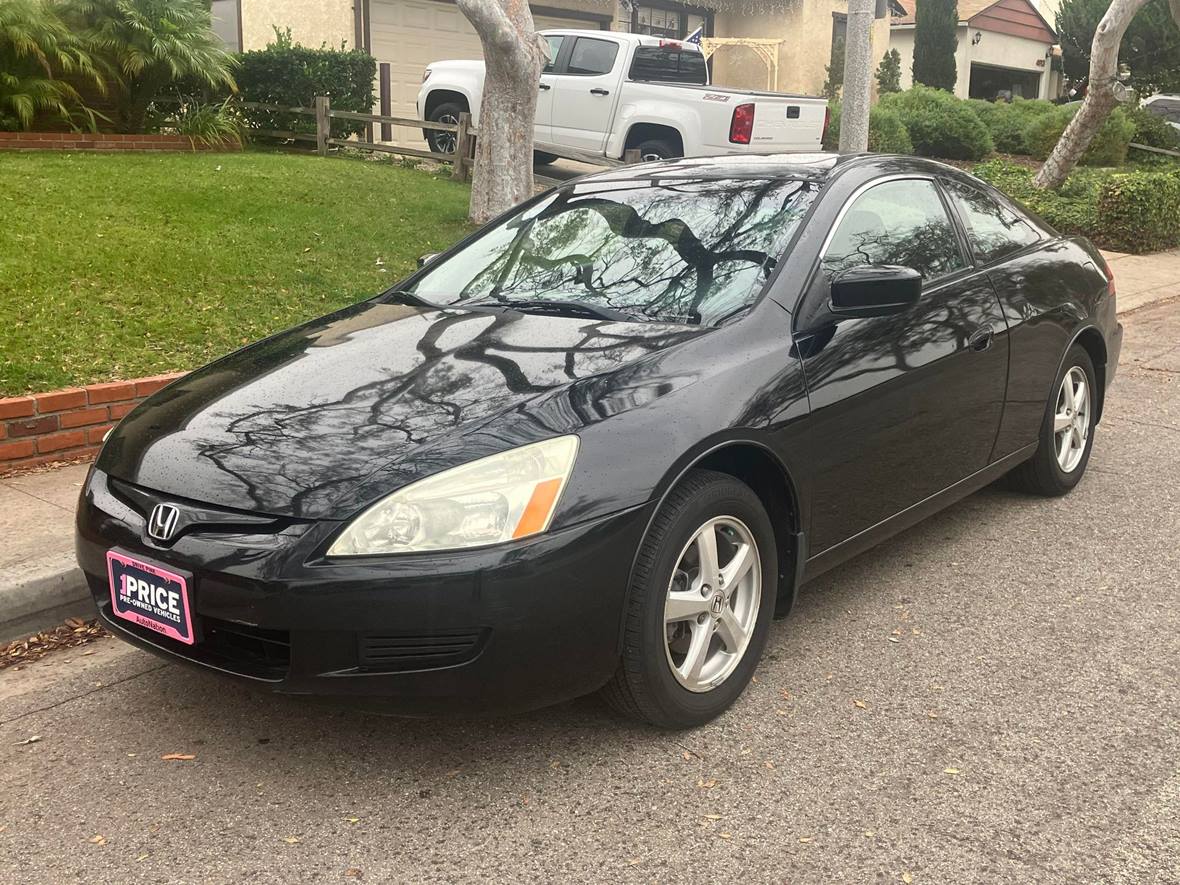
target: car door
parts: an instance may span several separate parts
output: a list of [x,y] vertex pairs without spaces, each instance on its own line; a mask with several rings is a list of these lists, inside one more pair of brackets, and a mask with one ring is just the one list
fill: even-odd
[[552,143],[552,116],[556,65],[565,36],[558,34],[542,35],[547,44],[548,58],[543,68],[538,87],[538,94],[534,130],[534,140],[536,144],[546,145]]
[[603,150],[609,133],[619,84],[619,75],[613,72],[623,48],[617,39],[577,36],[571,38],[563,48],[562,58],[553,79],[551,125],[552,144],[598,153]]
[[[812,413],[806,456],[812,468],[810,548],[817,555],[984,468],[988,464],[1003,410],[1008,363],[1006,326],[997,296],[986,274],[971,267],[961,234],[936,181],[925,177],[901,177],[876,182],[855,193],[833,226],[800,314],[829,318],[811,330],[797,328],[796,344],[803,362]],[[894,316],[832,320],[825,310],[833,277],[845,269],[863,265],[902,265],[921,272],[924,288],[918,305]]]

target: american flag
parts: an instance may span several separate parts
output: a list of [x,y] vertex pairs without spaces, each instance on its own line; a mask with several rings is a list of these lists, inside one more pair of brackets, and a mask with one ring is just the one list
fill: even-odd
[[703,37],[703,26],[700,26],[685,38],[685,42],[692,44],[699,47]]

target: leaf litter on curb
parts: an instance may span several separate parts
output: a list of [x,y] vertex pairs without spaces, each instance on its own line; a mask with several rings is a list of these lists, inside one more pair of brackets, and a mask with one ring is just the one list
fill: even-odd
[[70,618],[64,624],[0,646],[0,670],[14,666],[18,666],[38,660],[54,650],[81,646],[109,634],[97,623],[97,619],[89,620]]

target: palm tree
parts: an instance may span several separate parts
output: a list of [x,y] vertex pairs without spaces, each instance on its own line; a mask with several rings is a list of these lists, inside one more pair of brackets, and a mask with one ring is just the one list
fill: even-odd
[[95,113],[86,107],[74,86],[67,78],[84,83],[101,93],[105,88],[89,54],[57,15],[55,8],[44,0],[0,0],[0,129],[28,129],[36,118],[49,119],[76,127],[80,121],[95,129]]
[[108,69],[116,128],[124,132],[142,132],[149,106],[163,88],[182,79],[191,79],[213,89],[236,89],[232,73],[236,63],[212,31],[209,5],[202,0],[61,0],[62,15],[74,24],[84,41]]

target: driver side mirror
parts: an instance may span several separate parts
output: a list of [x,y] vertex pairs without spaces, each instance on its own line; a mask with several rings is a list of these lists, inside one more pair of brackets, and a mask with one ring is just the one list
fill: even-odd
[[850,268],[837,274],[831,282],[829,310],[838,317],[857,318],[887,316],[903,313],[917,303],[921,295],[922,281],[920,273],[912,268],[889,265],[870,265]]
[[436,252],[434,253],[428,253],[421,256],[417,260],[417,267],[420,269],[433,260],[441,253]]

